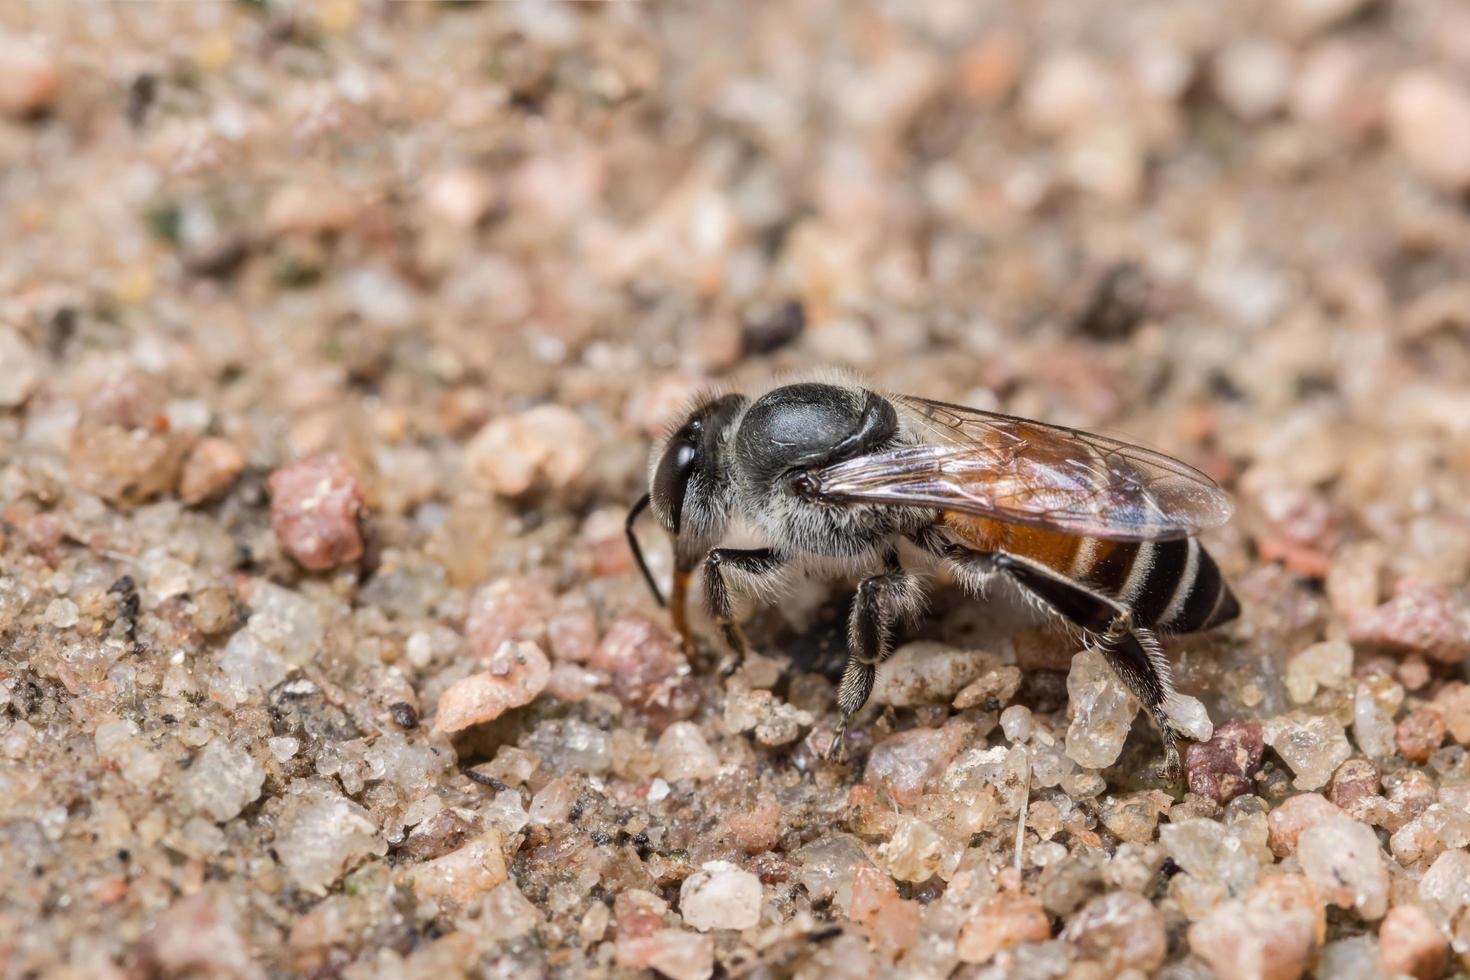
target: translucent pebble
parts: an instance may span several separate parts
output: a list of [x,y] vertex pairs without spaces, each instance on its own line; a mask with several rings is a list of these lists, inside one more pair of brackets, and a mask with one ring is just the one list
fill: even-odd
[[321,612],[313,601],[300,593],[262,580],[256,580],[249,583],[247,599],[252,612],[246,626],[253,637],[293,665],[304,666],[317,656],[325,639],[326,632]]
[[1445,686],[1436,699],[1436,703],[1443,711],[1447,730],[1451,738],[1462,746],[1470,745],[1470,685],[1453,683]]
[[1102,769],[1112,765],[1119,757],[1137,711],[1137,704],[1114,674],[1101,653],[1085,649],[1073,658],[1067,684],[1072,720],[1066,736],[1066,755],[1083,768]]
[[901,646],[881,665],[871,697],[872,703],[899,706],[948,703],[958,691],[977,677],[987,665],[983,655],[977,651],[962,650],[932,641],[916,641]]
[[494,200],[494,192],[483,174],[468,168],[457,168],[434,173],[426,181],[424,194],[426,209],[433,215],[455,228],[468,229],[478,223]]
[[369,323],[405,328],[412,323],[416,315],[416,292],[394,273],[385,268],[373,267],[358,267],[343,272],[340,278],[340,288],[344,298],[356,314]]
[[830,898],[839,909],[847,909],[851,900],[853,877],[859,867],[873,867],[859,840],[850,834],[834,833],[820,838],[802,847],[797,853],[800,865],[800,882],[814,902]]
[[1428,858],[1433,858],[1446,849],[1456,849],[1470,845],[1470,814],[1461,808],[1434,803],[1392,834],[1389,849],[1400,863],[1407,866]]
[[680,651],[675,638],[662,624],[643,616],[629,614],[612,623],[587,665],[609,675],[612,692],[626,708],[636,711],[655,728],[661,728],[674,721],[690,717],[699,705],[699,692],[689,682],[687,662]]
[[1312,790],[1324,786],[1338,766],[1351,755],[1351,747],[1340,724],[1330,717],[1293,713],[1269,720],[1262,726],[1265,740],[1289,766],[1296,777],[1294,784],[1299,789]]
[[1470,906],[1470,853],[1460,850],[1451,850],[1440,854],[1434,861],[1419,883],[1419,897],[1428,905],[1439,912],[1446,921],[1454,919],[1464,909]]
[[1022,705],[1013,705],[1003,710],[1000,716],[1000,723],[1006,738],[1012,742],[1023,742],[1029,740],[1034,730],[1034,722],[1030,709]]
[[596,617],[587,609],[573,609],[556,614],[546,622],[545,630],[550,653],[556,660],[571,663],[583,663],[590,659],[598,645],[599,637]]
[[499,830],[489,830],[479,837],[444,855],[419,865],[411,871],[411,881],[415,894],[422,898],[431,898],[466,904],[477,900],[508,879],[503,853],[503,839]]
[[607,905],[602,902],[594,902],[587,911],[578,927],[578,937],[587,945],[599,942],[603,939],[611,918],[611,914]]
[[881,788],[902,806],[913,806],[919,802],[929,784],[940,776],[957,752],[964,737],[963,725],[951,724],[939,729],[918,728],[896,734],[877,744],[870,754],[864,777],[866,784]]
[[139,725],[130,720],[119,720],[99,725],[94,735],[94,742],[99,756],[114,762],[125,779],[137,787],[151,786],[162,773],[163,764],[158,754],[149,749],[140,735]]
[[1361,935],[1334,941],[1325,945],[1318,956],[1316,970],[1317,976],[1330,977],[1334,980],[1389,980],[1379,963],[1378,941],[1371,935]]
[[1335,805],[1360,817],[1366,812],[1377,796],[1380,786],[1380,775],[1377,767],[1365,759],[1349,759],[1340,766],[1333,776],[1328,786],[1327,797]]
[[1162,826],[1159,833],[1160,841],[1168,853],[1181,868],[1202,882],[1220,884],[1229,896],[1242,895],[1254,883],[1259,872],[1257,860],[1249,853],[1240,837],[1220,822],[1202,818],[1193,818]]
[[410,663],[417,668],[421,669],[426,667],[432,662],[434,651],[433,640],[430,634],[424,630],[415,630],[409,637],[405,645],[405,653]]
[[540,756],[545,767],[556,774],[572,772],[598,773],[606,771],[613,762],[608,734],[578,719],[543,721],[525,741],[526,747]]
[[444,806],[443,800],[438,795],[430,793],[412,802],[404,808],[402,820],[404,826],[409,827],[415,826],[431,818],[440,812]]
[[1213,87],[1223,103],[1238,117],[1248,122],[1257,121],[1264,118],[1280,107],[1289,92],[1293,69],[1291,49],[1273,39],[1247,37],[1231,42],[1220,49],[1215,56],[1212,74]]
[[1312,645],[1294,656],[1288,661],[1285,682],[1288,694],[1295,703],[1304,704],[1312,700],[1320,688],[1334,689],[1345,684],[1350,677],[1353,664],[1353,651],[1351,645],[1342,640],[1330,640]]
[[664,922],[663,916],[669,909],[669,903],[658,895],[640,888],[628,888],[619,892],[614,899],[613,911],[619,936],[646,936],[662,927]]
[[537,792],[532,799],[528,813],[531,822],[540,825],[553,825],[566,821],[580,791],[577,781],[572,777],[562,776],[549,782]]
[[1156,791],[1148,791],[1110,798],[1107,802],[1101,818],[1108,830],[1123,841],[1146,843],[1152,841],[1157,830],[1159,818],[1168,809],[1169,797]]
[[503,942],[528,934],[544,922],[543,914],[525,897],[514,881],[507,880],[494,887],[482,902],[480,919],[483,935]]
[[1055,841],[1041,841],[1026,850],[1025,857],[1030,865],[1039,868],[1044,868],[1061,863],[1068,858],[1068,851],[1064,845]]
[[412,794],[431,781],[448,764],[447,754],[435,751],[433,747],[407,738],[401,732],[389,730],[382,733],[362,754],[369,779],[384,780],[397,786],[406,793]]
[[1109,974],[1114,975],[1126,968],[1151,973],[1163,964],[1168,946],[1163,917],[1150,901],[1136,894],[1120,891],[1092,899],[1068,921],[1061,937],[1076,947],[1081,958],[1102,963]]
[[770,690],[760,689],[733,693],[727,698],[722,721],[728,731],[739,733],[753,730],[757,743],[770,746],[789,744],[799,738],[803,729],[808,727],[815,721],[812,714],[777,698]]
[[663,777],[670,782],[676,782],[682,779],[697,780],[713,777],[719,770],[719,759],[707,742],[698,725],[686,721],[673,723],[660,735],[655,750]]
[[1354,701],[1354,737],[1360,749],[1370,758],[1386,758],[1393,755],[1396,749],[1396,727],[1393,719],[1404,698],[1403,688],[1390,678],[1380,675],[1372,675],[1359,681],[1356,686]]
[[64,597],[53,599],[48,605],[44,614],[44,618],[47,624],[55,628],[64,629],[70,628],[76,625],[79,619],[79,608],[74,601]]
[[997,665],[987,670],[957,693],[953,703],[954,708],[962,710],[978,706],[992,711],[996,706],[1008,704],[1018,691],[1023,679],[1022,671],[1014,665]]
[[1377,836],[1370,826],[1344,815],[1330,818],[1307,828],[1299,838],[1297,853],[1304,873],[1328,901],[1342,908],[1355,910],[1363,919],[1371,921],[1382,917],[1387,910],[1389,879]]
[[905,815],[898,817],[891,837],[881,848],[890,872],[894,878],[902,881],[923,882],[937,875],[947,880],[957,869],[963,850],[963,842],[952,841],[942,835],[929,823],[919,818]]
[[498,791],[490,804],[481,809],[481,815],[488,824],[507,835],[517,833],[529,823],[530,819],[523,805],[520,793],[514,789]]
[[145,579],[145,586],[150,600],[155,603],[188,593],[191,589],[193,570],[189,564],[170,555],[161,548],[154,548],[146,552],[141,561]]
[[747,929],[759,923],[762,901],[762,886],[757,876],[725,861],[714,861],[703,864],[701,869],[685,879],[681,886],[679,910],[686,924],[701,931],[717,929]]
[[342,795],[329,781],[319,779],[293,781],[289,789],[273,846],[290,881],[305,891],[322,894],[352,865],[370,855],[382,853],[386,848],[378,835],[378,827],[365,809]]
[[273,757],[279,762],[284,762],[295,756],[300,747],[300,742],[297,738],[286,736],[288,737],[272,737],[267,740],[267,746]]
[[1090,799],[1101,795],[1107,788],[1106,780],[1100,775],[1091,771],[1075,773],[1065,776],[1060,780],[1061,789],[1075,800]]
[[259,797],[265,778],[264,771],[247,751],[231,744],[222,737],[217,737],[204,747],[180,779],[182,796],[190,805],[217,821],[226,821],[236,816],[245,806]]
[[[205,889],[178,900],[158,915],[152,927],[142,938],[138,948],[146,950],[151,970],[162,975],[254,978],[267,975],[257,960],[263,953],[241,936],[238,910],[225,893],[211,889]],[[83,971],[95,974],[102,971]]]
[[1189,738],[1196,742],[1207,742],[1213,736],[1214,728],[1206,708],[1199,700],[1191,696],[1176,693],[1165,704],[1165,712],[1174,725]]
[[214,855],[223,852],[227,842],[225,834],[219,825],[206,818],[195,816],[186,821],[182,829],[183,838],[196,855]]

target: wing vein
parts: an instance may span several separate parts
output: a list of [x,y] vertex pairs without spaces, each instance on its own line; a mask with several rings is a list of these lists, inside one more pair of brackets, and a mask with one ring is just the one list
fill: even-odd
[[837,463],[815,473],[818,498],[836,502],[920,506],[1115,540],[1152,540],[1189,536],[1227,521],[1231,512],[1230,498],[1209,477],[1170,456],[1095,434],[906,395],[892,396],[916,441],[890,449]]

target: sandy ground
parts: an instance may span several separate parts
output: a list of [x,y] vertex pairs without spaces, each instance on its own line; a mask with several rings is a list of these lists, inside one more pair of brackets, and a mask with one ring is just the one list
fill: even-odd
[[[1450,0],[795,4],[42,3],[0,6],[0,969],[10,977],[295,976],[802,976],[1427,978],[1470,969],[1470,603],[1470,8]],[[1236,495],[1236,518],[1204,539],[1241,596],[1243,617],[1214,635],[1169,642],[1181,688],[1209,709],[1179,784],[1158,779],[1159,739],[1098,660],[1015,610],[939,588],[853,732],[849,762],[829,763],[845,584],[812,584],[749,622],[757,656],[721,678],[716,641],[689,663],[639,579],[620,534],[654,438],[693,392],[820,366],[859,371],[880,386],[1128,436],[1201,466]],[[667,547],[646,523],[657,572],[668,575]]]

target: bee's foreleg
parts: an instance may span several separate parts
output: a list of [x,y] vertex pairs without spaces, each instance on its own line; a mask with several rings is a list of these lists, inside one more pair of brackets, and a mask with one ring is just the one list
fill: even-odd
[[952,545],[946,551],[946,557],[975,574],[1005,574],[1025,592],[1078,630],[1105,655],[1113,670],[1152,717],[1160,731],[1165,751],[1165,770],[1170,779],[1176,775],[1180,764],[1177,744],[1180,734],[1164,710],[1173,692],[1169,665],[1152,633],[1136,625],[1129,607],[1041,566],[1001,552],[983,553]]
[[704,584],[706,605],[711,617],[721,630],[722,634],[739,659],[743,660],[749,649],[748,643],[735,617],[732,584],[743,589],[759,588],[762,579],[773,577],[783,566],[784,560],[770,548],[748,549],[715,548],[709,552],[704,563]]
[[896,554],[890,554],[885,571],[863,580],[858,586],[849,620],[848,639],[848,659],[836,698],[842,715],[828,752],[828,758],[838,758],[842,752],[843,737],[852,717],[866,704],[874,685],[877,667],[892,653],[893,628],[896,621],[914,619],[924,610],[925,598],[918,578],[900,566]]

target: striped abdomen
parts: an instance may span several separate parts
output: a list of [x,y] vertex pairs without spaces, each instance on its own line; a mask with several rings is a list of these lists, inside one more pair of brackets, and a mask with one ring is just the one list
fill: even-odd
[[949,513],[943,521],[955,536],[980,552],[1003,552],[1045,566],[1063,577],[1131,608],[1135,625],[1177,633],[1187,633],[1211,628],[1235,618],[1239,611],[1238,603],[1207,551],[1193,538],[1138,542],[1109,541]]

